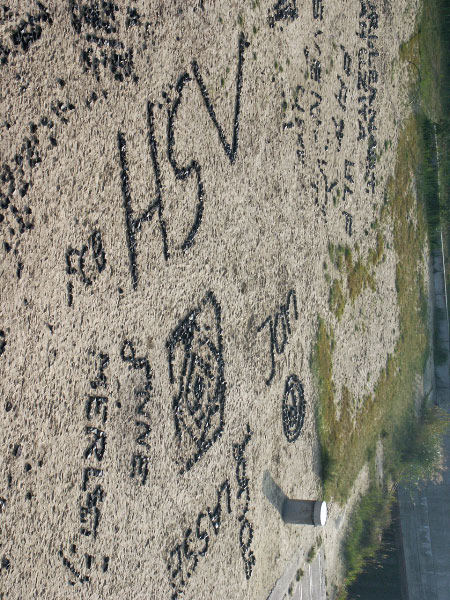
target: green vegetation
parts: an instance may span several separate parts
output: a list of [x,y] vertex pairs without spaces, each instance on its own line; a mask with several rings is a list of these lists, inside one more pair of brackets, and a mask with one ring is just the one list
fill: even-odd
[[369,262],[374,266],[380,263],[383,257],[384,251],[384,240],[382,234],[377,230],[376,245],[376,249],[369,249]]
[[[376,266],[381,261],[384,250],[384,242],[382,234],[378,230],[377,235],[376,249],[369,249],[368,261],[364,261],[359,255],[355,263],[351,249],[347,246],[328,244],[328,252],[332,263],[340,273],[346,273],[347,287],[350,299],[353,302],[368,287],[374,292],[376,288],[375,281],[375,276],[371,268]],[[344,309],[345,303],[345,296],[343,299],[343,307],[339,292],[343,295],[342,289],[338,281],[330,291],[330,309],[340,318],[337,313],[338,307]]]
[[[433,477],[441,460],[441,439],[449,421],[448,415],[435,407],[424,406],[419,419],[411,412],[401,421],[394,437],[389,438],[386,431],[381,432],[384,448],[385,469],[387,473],[387,480],[413,484]],[[395,499],[395,488],[391,485],[379,485],[374,475],[373,454],[369,453],[370,461],[371,481],[368,490],[355,507],[352,516],[352,528],[348,531],[344,546],[344,556],[346,567],[346,575],[345,584],[340,592],[339,600],[346,600],[348,588],[353,584],[370,559],[373,563],[373,558],[380,547],[383,531],[390,525],[392,506]]]
[[309,551],[307,555],[306,560],[307,563],[311,563],[314,559],[317,553],[317,549],[316,546],[312,546]]
[[[354,263],[353,253],[349,246],[335,245],[329,243],[328,250],[331,262],[341,274],[346,274],[347,289],[352,303],[368,287],[374,292],[376,288],[374,274],[371,268],[376,266],[381,260],[384,250],[384,241],[380,232],[377,232],[377,240],[375,249],[370,249],[367,261],[364,261],[360,255]],[[330,308],[339,320],[341,318],[346,302],[344,293],[342,289],[340,281],[335,280],[330,290],[330,296],[329,300]],[[355,249],[359,254],[359,248]]]
[[[390,502],[392,498],[392,492],[387,500],[384,490],[372,481],[367,492],[359,502],[352,515],[352,528],[347,537],[344,548],[344,558],[346,565],[346,587],[350,585],[361,571],[367,559],[374,555],[379,545],[379,539],[382,531],[388,525],[390,514]],[[341,591],[340,600],[346,598],[345,589]]]
[[391,466],[391,472],[394,479],[406,483],[415,484],[425,479],[432,479],[436,473],[437,468],[442,462],[442,437],[449,424],[449,416],[442,410],[435,406],[431,407],[425,404],[418,419],[413,414],[403,421],[392,444],[388,449],[392,454],[389,458]]
[[367,267],[360,258],[354,263],[353,262],[351,250],[346,255],[347,279],[347,284],[350,298],[353,302],[362,292],[366,287],[370,287],[374,292],[376,288],[374,277],[368,270]]
[[329,242],[328,247],[328,251],[332,264],[337,268],[339,272],[343,272],[344,262],[344,258],[345,250],[342,245],[335,246]]
[[391,520],[390,525],[377,535],[381,540],[380,546],[372,556],[368,556],[364,566],[364,570],[348,588],[348,598],[364,598],[364,600],[398,600],[402,597],[401,584],[399,574],[402,563],[402,552],[397,541],[400,534],[400,529],[398,505],[395,501],[392,506],[391,514],[386,517]]
[[330,290],[329,302],[330,310],[334,313],[338,320],[340,320],[343,314],[346,302],[345,297],[343,293],[341,285],[339,280],[335,279],[332,284]]
[[296,573],[296,581],[298,582],[303,577],[304,573],[303,569],[299,568]]

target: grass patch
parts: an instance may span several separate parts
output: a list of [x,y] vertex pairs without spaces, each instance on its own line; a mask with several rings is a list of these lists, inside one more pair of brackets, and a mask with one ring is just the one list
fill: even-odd
[[317,419],[320,445],[322,472],[322,479],[324,486],[324,495],[327,499],[333,492],[334,474],[336,470],[339,445],[336,437],[339,432],[336,426],[335,388],[332,376],[332,353],[334,342],[332,330],[328,329],[323,319],[319,317],[317,338],[312,357],[312,366],[317,378],[319,394],[319,401]]
[[419,132],[418,141],[420,150],[417,181],[419,193],[423,201],[425,208],[425,212],[428,228],[428,234],[431,246],[440,246],[440,227],[441,223],[439,198],[437,156],[436,139],[433,124],[421,110],[416,116]]
[[402,422],[392,443],[386,450],[392,454],[389,459],[391,473],[395,480],[408,484],[416,485],[422,480],[429,480],[434,477],[442,461],[442,437],[449,425],[449,415],[438,407],[426,405],[422,407],[419,419],[412,415]]
[[380,231],[377,231],[376,242],[376,248],[369,250],[368,262],[374,266],[378,265],[381,261],[384,253],[384,239]]
[[[370,249],[368,260],[364,261],[359,255],[359,248],[354,248],[358,254],[358,258],[354,261],[352,250],[347,246],[328,244],[328,251],[332,264],[336,267],[339,272],[345,276],[349,298],[353,303],[360,294],[368,287],[374,292],[376,288],[374,273],[372,270],[380,261],[384,251],[384,241],[381,233],[377,231],[377,240],[375,249]],[[346,303],[345,295],[340,282],[335,280],[330,290],[329,306],[339,320],[342,315]]]
[[330,309],[335,315],[338,320],[340,320],[343,314],[345,308],[346,300],[339,280],[335,279],[332,284],[330,290],[329,301],[329,305]]
[[[344,545],[344,558],[346,566],[346,588],[353,582],[361,571],[367,559],[374,555],[379,545],[379,539],[382,531],[389,524],[390,508],[392,495],[386,496],[385,491],[373,481],[369,487],[368,491],[355,507],[351,517],[352,527],[347,536]],[[340,597],[345,598],[343,589]]]
[[374,292],[376,288],[373,273],[370,273],[367,267],[361,259],[359,259],[353,264],[351,254],[350,252],[350,258],[346,260],[347,270],[347,285],[351,301],[354,302],[356,298],[360,295],[365,288],[370,287]]
[[399,600],[402,596],[402,588],[399,574],[402,567],[402,551],[399,546],[398,539],[401,534],[400,529],[400,520],[398,504],[393,501],[389,517],[390,525],[377,535],[381,538],[380,546],[373,555],[369,556],[363,567],[363,571],[348,588],[348,594],[350,598],[363,598],[367,600]]
[[330,241],[328,244],[328,251],[331,262],[338,270],[338,271],[342,273],[344,268],[344,257],[345,251],[344,246],[340,245],[335,246]]

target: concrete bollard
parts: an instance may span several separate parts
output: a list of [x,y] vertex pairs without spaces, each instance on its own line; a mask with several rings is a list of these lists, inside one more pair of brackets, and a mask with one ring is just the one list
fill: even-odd
[[282,518],[285,523],[300,524],[319,526],[324,526],[327,519],[327,507],[326,502],[310,500],[293,500],[286,498],[283,503],[282,512]]

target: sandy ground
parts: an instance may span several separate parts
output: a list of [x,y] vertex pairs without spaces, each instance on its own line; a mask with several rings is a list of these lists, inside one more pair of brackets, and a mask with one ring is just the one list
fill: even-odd
[[[336,337],[335,380],[338,391],[344,383],[356,397],[370,391],[398,335],[394,251],[388,246],[376,274],[376,292],[366,290],[337,323],[328,306],[329,286],[324,271],[328,243],[358,245],[363,258],[376,243],[372,224],[383,201],[384,182],[392,171],[397,137],[406,111],[405,72],[397,60],[399,44],[411,36],[417,5],[410,2],[216,2],[73,1],[11,2],[0,8],[0,200],[1,204],[0,409],[0,597],[5,599],[134,598],[265,598],[300,546],[306,553],[320,533],[311,526],[286,526],[263,494],[263,478],[267,472],[289,497],[316,499],[320,493],[320,470],[314,415],[317,393],[309,363],[319,313],[333,323]],[[333,504],[323,536],[329,588],[342,576],[339,549],[345,510]],[[362,472],[354,493],[365,483]]]

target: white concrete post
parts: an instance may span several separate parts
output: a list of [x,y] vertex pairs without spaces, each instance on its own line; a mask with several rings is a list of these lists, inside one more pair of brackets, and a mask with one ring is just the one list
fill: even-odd
[[293,500],[286,498],[284,501],[282,509],[282,518],[285,523],[300,524],[319,526],[325,525],[327,518],[327,507],[326,502],[322,501],[306,500]]

